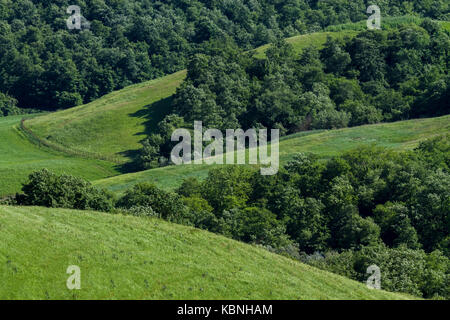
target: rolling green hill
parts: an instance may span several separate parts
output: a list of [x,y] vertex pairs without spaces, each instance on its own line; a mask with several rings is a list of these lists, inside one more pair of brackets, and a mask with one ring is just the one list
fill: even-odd
[[127,152],[140,148],[139,142],[145,137],[147,128],[155,125],[167,115],[168,109],[168,98],[174,94],[176,89],[181,83],[185,76],[185,70],[180,72],[158,79],[131,86],[107,95],[89,104],[37,117],[26,122],[27,127],[33,131],[39,137],[72,149],[87,152],[93,155],[117,156],[123,161],[127,161]]
[[[122,161],[127,161],[131,153],[140,147],[139,143],[152,128],[170,112],[169,105],[170,98],[184,79],[187,71],[181,71],[174,74],[158,79],[131,86],[107,95],[89,104],[42,116],[26,121],[26,126],[42,139],[55,143],[70,149],[90,153],[94,158],[98,155],[118,157]],[[309,45],[321,46],[325,43],[327,36],[340,37],[357,35],[356,31],[347,31],[317,33],[299,36],[287,39],[293,46],[296,52],[300,52],[303,48]],[[264,46],[256,50],[258,56],[262,56],[269,46]]]
[[[281,164],[285,163],[290,160],[295,153],[302,152],[312,152],[323,158],[328,158],[363,145],[369,145],[373,144],[390,149],[401,150],[413,149],[419,142],[440,134],[450,131],[450,116],[435,118],[419,119],[390,123],[386,123],[334,130],[304,132],[284,137],[280,142],[280,160]],[[181,166],[171,166],[113,177],[93,182],[98,186],[120,193],[131,187],[138,182],[152,182],[164,189],[171,189],[179,186],[183,179],[189,177],[205,178],[212,166],[206,165],[183,165]]]
[[[388,17],[382,17],[382,29],[385,30],[393,29],[406,24],[413,24],[420,25],[425,19],[416,15],[403,15],[405,16]],[[363,31],[367,29],[367,20],[363,20],[358,22],[334,25],[329,26],[324,30],[333,32],[344,31],[351,31],[349,30],[358,31]],[[445,21],[433,20],[438,22],[445,30],[450,31],[450,21]]]
[[[120,192],[138,181],[152,181],[166,189],[176,187],[183,178],[190,176],[205,177],[210,166],[188,166],[163,168],[134,174],[121,175],[120,164],[127,162],[140,146],[140,142],[170,110],[170,101],[171,97],[186,75],[186,70],[158,79],[131,86],[107,95],[91,103],[62,111],[38,116],[26,121],[25,125],[43,142],[71,152],[73,156],[66,156],[62,153],[52,151],[48,148],[39,148],[27,141],[17,128],[21,118],[16,117],[0,119],[0,196],[14,193],[20,190],[20,185],[31,171],[45,167],[53,171],[70,173],[93,181],[102,179],[95,184]],[[375,143],[391,148],[410,148],[417,145],[418,141],[431,137],[437,133],[448,132],[446,117],[433,120],[415,120],[411,122],[378,125],[324,132],[307,132],[308,137],[298,134],[285,138],[281,145],[281,153],[282,161],[286,161],[294,152],[309,151],[328,157],[362,144]],[[336,26],[336,30],[299,36],[288,39],[298,53],[308,45],[322,46],[328,36],[336,37],[355,36],[360,25],[353,25]],[[409,23],[414,21],[393,19],[390,23]],[[263,55],[267,45],[256,50],[258,55]],[[89,159],[106,159],[110,161],[91,160]],[[76,157],[81,153],[84,157]],[[109,177],[114,178],[102,180]]]
[[[69,149],[89,154],[92,158],[113,157],[117,158],[119,162],[126,162],[134,151],[140,147],[139,143],[147,133],[151,132],[153,127],[166,115],[170,112],[170,99],[187,74],[184,70],[158,79],[127,87],[107,95],[89,104],[34,118],[26,123],[27,127],[42,139]],[[325,43],[328,36],[336,38],[352,37],[365,28],[365,21],[362,22],[330,27],[328,31],[302,35],[286,39],[293,47],[295,52],[299,52],[309,45],[320,47]],[[383,23],[386,28],[394,27],[402,24],[413,23],[420,23],[422,19],[415,17],[387,17]],[[255,50],[257,57],[262,57],[270,45],[265,45]],[[445,28],[449,27],[449,22],[440,22]]]
[[[160,220],[82,211],[26,207],[0,207],[0,299],[407,299],[412,297],[405,295],[367,289],[365,285],[333,274],[310,267],[259,248],[238,242],[197,229],[176,225]],[[69,265],[79,266],[81,271],[81,290],[69,291],[65,285],[69,275],[65,273]]]
[[[131,86],[109,94],[88,104],[58,112],[37,116],[24,123],[42,142],[70,152],[66,154],[46,148],[40,147],[30,142],[18,129],[21,118],[18,116],[14,117],[0,118],[0,197],[18,192],[26,178],[33,170],[44,168],[57,172],[65,172],[91,180],[95,180],[120,175],[118,164],[127,162],[134,151],[140,148],[140,142],[169,111],[170,99],[185,77],[187,71],[181,71],[174,74],[158,79]],[[326,41],[326,34],[317,33],[288,39],[298,51],[312,43],[320,45]],[[337,38],[343,36],[347,31],[326,33]],[[261,47],[258,54],[262,54],[267,47]],[[169,176],[167,184],[173,185]],[[76,156],[83,153],[82,157]]]
[[21,183],[26,181],[28,174],[37,169],[42,168],[48,168],[56,172],[63,173],[68,173],[92,180],[113,176],[119,174],[114,164],[106,161],[77,158],[57,152],[47,148],[39,147],[28,140],[18,128],[21,119],[20,115],[10,117],[0,117],[0,197],[18,192],[21,187]]
[[[296,53],[300,53],[303,49],[309,46],[315,46],[320,48],[326,43],[327,37],[330,37],[338,39],[342,39],[345,37],[353,37],[357,35],[359,31],[353,30],[343,30],[339,31],[330,31],[313,33],[296,36],[286,39],[287,42],[292,45],[293,48]],[[264,52],[271,46],[268,44],[255,49],[256,57],[264,58]]]

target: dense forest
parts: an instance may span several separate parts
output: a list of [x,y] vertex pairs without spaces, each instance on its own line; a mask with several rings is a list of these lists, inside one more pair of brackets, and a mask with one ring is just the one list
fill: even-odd
[[391,121],[405,120],[420,117],[438,116],[450,113],[450,77],[448,73],[450,58],[450,35],[436,21],[424,20],[420,26],[408,25],[386,31],[367,30],[360,32],[355,38],[335,39],[329,37],[322,50],[311,45],[297,55],[291,45],[282,40],[277,41],[267,50],[265,58],[255,57],[253,53],[244,53],[231,41],[210,41],[204,52],[196,54],[189,60],[187,79],[177,91],[172,102],[173,113],[165,118],[159,125],[157,130],[145,140],[138,162],[139,167],[145,169],[167,164],[173,144],[170,138],[173,129],[183,127],[192,128],[194,121],[202,120],[205,128],[217,128],[221,130],[241,128],[278,128],[282,135],[313,129],[332,129]]
[[193,178],[186,179],[175,192],[168,192],[146,183],[137,184],[118,199],[106,191],[97,190],[90,183],[68,175],[59,176],[46,170],[32,173],[21,194],[9,201],[17,204],[95,210],[146,217],[156,217],[218,233],[237,240],[262,246],[270,250],[360,281],[366,279],[366,268],[375,262],[383,271],[383,289],[408,293],[429,298],[450,297],[449,287],[450,173],[450,136],[445,135],[421,143],[414,151],[397,153],[376,147],[363,147],[322,162],[312,154],[297,154],[276,176],[261,176],[257,167],[239,166],[222,166],[211,170],[204,182]]
[[[449,20],[449,4],[444,0],[410,1],[317,0],[168,0],[162,1],[138,0],[79,0],[75,1],[61,0],[54,1],[40,0],[0,0],[0,93],[14,99],[19,107],[52,110],[71,107],[88,102],[116,89],[183,69],[192,55],[202,50],[210,39],[229,37],[244,51],[280,38],[321,30],[327,26],[367,19],[366,10],[369,4],[378,4],[382,10],[383,16],[415,14],[434,19]],[[91,28],[82,30],[69,30],[65,24],[69,16],[66,12],[69,5],[80,5],[82,17],[89,21]],[[2,114],[9,114],[4,106]]]

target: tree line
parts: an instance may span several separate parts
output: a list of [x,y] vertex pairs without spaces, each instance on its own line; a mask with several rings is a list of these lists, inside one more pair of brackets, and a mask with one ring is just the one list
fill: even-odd
[[[60,0],[56,1],[36,0],[0,0],[0,92],[16,100],[19,107],[52,110],[67,108],[92,101],[107,93],[131,84],[155,78],[183,69],[192,55],[200,51],[210,39],[229,37],[242,49],[246,50],[271,42],[276,39],[320,30],[331,25],[367,19],[366,7],[370,4],[379,4],[384,16],[410,14],[444,20],[449,18],[448,3],[444,0],[422,1],[395,1],[377,0],[373,1],[321,0],[233,0],[227,1],[213,0],[168,0],[164,1],[136,0]],[[66,23],[69,16],[66,12],[68,5],[79,5],[83,16],[90,22],[90,30],[68,30]]]

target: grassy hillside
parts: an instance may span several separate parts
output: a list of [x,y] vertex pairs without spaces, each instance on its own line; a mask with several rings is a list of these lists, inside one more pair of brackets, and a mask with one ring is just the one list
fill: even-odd
[[[393,29],[406,24],[413,24],[420,25],[425,19],[418,16],[412,16],[404,15],[406,16],[390,17],[382,17],[381,22],[381,26],[383,30]],[[368,21],[364,20],[359,22],[328,26],[325,30],[335,32],[347,30],[348,31],[352,30],[355,31],[362,31],[367,30],[367,22]],[[445,30],[450,31],[450,21],[440,21],[434,20],[436,21],[441,24],[441,25]]]
[[[336,275],[319,270],[271,253],[265,250],[192,228],[172,224],[158,220],[80,211],[27,207],[0,207],[0,299],[405,299],[409,296],[367,289],[365,285]],[[67,276],[66,271],[69,265],[78,265],[81,270],[81,291],[69,291],[66,287]]]
[[[350,30],[343,30],[339,31],[330,31],[307,34],[292,37],[285,40],[292,45],[296,53],[300,53],[303,49],[311,45],[320,48],[326,43],[327,37],[330,37],[338,39],[342,39],[345,37],[353,37],[357,35],[360,31]],[[264,52],[271,46],[268,44],[255,49],[256,57],[264,57]]]
[[140,148],[139,142],[144,138],[148,128],[156,125],[168,112],[168,98],[174,94],[176,89],[181,83],[185,76],[185,70],[177,73],[158,79],[131,86],[107,95],[88,104],[35,118],[26,122],[27,127],[31,129],[39,137],[72,149],[109,156],[116,155],[125,162],[127,158],[128,152]]
[[36,145],[30,142],[18,129],[21,118],[20,116],[13,116],[11,117],[0,117],[0,197],[5,195],[12,194],[20,190],[22,182],[26,181],[28,174],[37,169],[43,168],[47,168],[60,173],[64,172],[69,173],[92,180],[113,176],[118,174],[114,164],[106,161],[75,158],[56,152],[46,148],[40,148]]
[[[418,119],[392,123],[387,123],[334,130],[299,133],[285,137],[280,142],[280,160],[282,164],[290,160],[295,153],[302,152],[313,152],[323,158],[328,158],[360,146],[373,144],[390,149],[401,150],[411,149],[417,146],[419,142],[445,132],[450,132],[450,115],[438,118]],[[119,193],[124,191],[138,182],[152,182],[165,189],[176,188],[184,178],[191,177],[204,178],[212,167],[207,165],[183,165],[181,166],[172,166],[118,176],[94,182],[97,186],[106,188]]]

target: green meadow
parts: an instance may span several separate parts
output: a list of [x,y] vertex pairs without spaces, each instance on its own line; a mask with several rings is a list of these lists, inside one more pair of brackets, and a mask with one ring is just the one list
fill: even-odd
[[[280,160],[281,165],[292,159],[293,155],[300,152],[309,152],[317,154],[322,158],[329,158],[361,146],[373,145],[399,151],[412,149],[418,146],[419,142],[450,131],[450,116],[434,118],[419,119],[390,123],[386,123],[334,130],[303,132],[282,138],[279,144]],[[164,189],[173,189],[180,185],[183,179],[190,177],[201,179],[205,178],[209,170],[215,165],[199,165],[192,164],[188,165],[171,166],[113,177],[93,182],[99,187],[106,188],[116,192],[121,193],[139,182],[151,182]]]
[[[326,43],[327,37],[338,39],[342,39],[345,37],[353,37],[358,34],[359,31],[351,30],[343,30],[341,31],[330,31],[313,33],[296,36],[286,39],[287,42],[292,45],[293,48],[296,53],[300,53],[303,49],[309,46],[315,46],[321,48]],[[266,50],[271,46],[268,44],[255,49],[255,57],[263,58]]]
[[54,113],[50,113],[25,122],[26,126],[41,138],[74,150],[90,153],[116,157],[123,162],[129,160],[129,153],[140,148],[139,142],[144,139],[151,129],[170,112],[170,105],[169,100],[185,77],[185,71],[181,71],[171,75],[139,84],[130,86],[118,91],[113,92],[88,104]]
[[[302,264],[296,261],[271,253],[264,249],[238,242],[201,230],[173,224],[160,220],[82,211],[28,207],[0,207],[0,299],[206,299],[411,299],[411,296],[377,290],[369,290],[364,284]],[[81,289],[72,291],[65,286],[69,275],[65,272],[70,265],[79,266],[81,273]]]
[[59,173],[69,173],[90,180],[94,180],[113,176],[119,174],[113,163],[105,161],[72,157],[35,144],[29,141],[19,129],[21,116],[0,117],[0,196],[10,195],[20,191],[22,182],[26,181],[27,177],[32,171],[43,168],[47,168]]

